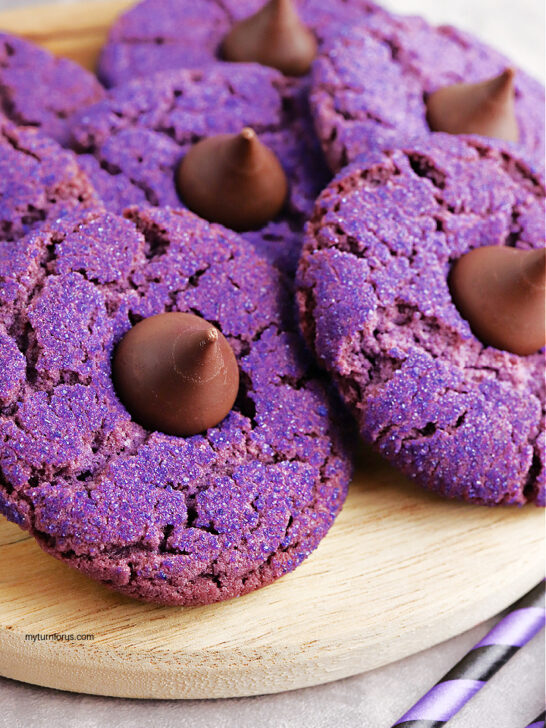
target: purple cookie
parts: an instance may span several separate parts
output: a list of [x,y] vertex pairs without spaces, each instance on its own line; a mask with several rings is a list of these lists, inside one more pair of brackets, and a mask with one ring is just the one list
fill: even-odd
[[191,145],[202,138],[221,133],[239,133],[244,126],[252,126],[263,142],[277,154],[286,172],[290,189],[289,198],[279,216],[261,229],[244,234],[271,261],[288,271],[295,269],[301,247],[303,226],[312,210],[315,198],[329,179],[307,106],[307,94],[303,86],[288,80],[275,70],[255,64],[226,64],[215,64],[204,71],[188,70],[168,71],[115,88],[105,99],[74,118],[72,133],[75,150],[81,153],[80,161],[109,211],[120,212],[130,204],[183,207],[175,185],[175,172],[178,164]]
[[47,135],[64,145],[67,140],[67,125],[69,117],[76,111],[96,102],[104,96],[104,89],[93,75],[71,60],[54,56],[46,50],[15,36],[0,32],[0,102],[3,113],[17,124],[39,127]]
[[331,374],[359,424],[361,435],[391,462],[426,488],[448,497],[480,504],[520,504],[530,501],[543,506],[546,500],[544,457],[544,352],[524,357],[482,345],[452,302],[447,278],[453,261],[473,248],[486,245],[508,245],[528,249],[544,246],[544,189],[538,178],[503,145],[480,137],[457,137],[438,133],[432,138],[383,153],[373,152],[344,169],[318,199],[299,266],[297,282],[301,324],[306,337],[318,359]]
[[[316,371],[297,331],[292,299],[280,273],[254,252],[251,245],[221,226],[209,224],[189,212],[134,207],[123,218],[97,209],[55,233],[31,235],[15,249],[0,248],[0,510],[11,520],[30,531],[44,550],[123,594],[163,604],[205,604],[241,595],[267,584],[295,568],[320,543],[343,504],[351,472],[351,461],[341,406]],[[136,321],[172,309],[197,313],[221,328],[234,350],[240,366],[241,385],[237,402],[225,420],[202,435],[184,438],[145,430],[135,422],[116,396],[111,379],[111,357],[115,346]]]
[[[358,154],[398,146],[417,136],[429,136],[431,132],[426,119],[425,99],[428,94],[442,87],[460,82],[474,83],[495,77],[512,64],[507,58],[469,34],[448,26],[434,27],[417,17],[390,16],[370,19],[359,27],[346,29],[333,41],[323,48],[312,69],[311,105],[317,131],[331,169],[335,171],[355,159]],[[520,146],[538,169],[544,166],[544,86],[519,69],[515,77],[516,100],[515,105],[519,130]]]
[[24,127],[17,127],[10,121],[0,118],[0,241],[15,241],[34,229],[46,229],[52,225],[59,226],[61,219],[75,211],[98,203],[98,199],[89,181],[78,165],[74,153],[61,148],[55,141],[44,136],[36,130]]
[[[159,71],[186,68],[201,68],[220,59],[219,50],[222,40],[236,22],[253,14],[265,4],[265,0],[144,0],[121,16],[110,30],[108,41],[101,54],[98,70],[99,76],[106,86],[112,86]],[[344,26],[351,26],[372,15],[387,16],[386,12],[369,0],[299,0],[296,4],[301,18],[315,33],[320,41],[333,36]]]

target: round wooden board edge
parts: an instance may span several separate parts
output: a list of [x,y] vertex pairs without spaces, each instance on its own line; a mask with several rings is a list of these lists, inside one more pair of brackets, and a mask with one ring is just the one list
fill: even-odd
[[362,646],[359,642],[360,634],[353,626],[353,632],[334,642],[326,638],[304,645],[256,651],[235,649],[191,653],[191,649],[174,655],[168,651],[154,650],[149,652],[98,645],[27,641],[23,632],[13,629],[0,628],[0,675],[27,683],[66,691],[113,697],[145,699],[201,699],[243,697],[282,692],[323,684],[375,669],[433,646],[459,634],[490,618],[507,607],[544,577],[544,565],[542,561],[518,576],[509,586],[499,584],[498,592],[490,593],[478,604],[470,605],[458,615],[457,622],[448,623],[452,615],[438,615],[433,623],[399,635],[396,646],[393,641],[382,643],[380,630],[376,636],[376,641]]

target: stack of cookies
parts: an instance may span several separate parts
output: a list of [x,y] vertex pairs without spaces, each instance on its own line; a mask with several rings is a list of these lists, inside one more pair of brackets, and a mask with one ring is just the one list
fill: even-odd
[[160,604],[196,605],[216,602],[256,590],[297,567],[326,534],[345,501],[359,436],[418,484],[441,495],[483,505],[546,503],[544,355],[544,88],[496,51],[453,27],[433,27],[420,18],[396,16],[365,0],[144,0],[118,19],[101,54],[97,78],[75,64],[6,34],[0,35],[0,513],[30,532],[47,552],[121,593]]

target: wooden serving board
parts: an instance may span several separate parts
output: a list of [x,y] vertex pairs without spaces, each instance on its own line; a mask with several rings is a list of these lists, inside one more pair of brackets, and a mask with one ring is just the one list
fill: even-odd
[[[158,607],[139,603],[110,591],[42,552],[30,537],[8,522],[0,520],[0,674],[20,680],[67,690],[128,697],[181,698],[228,697],[282,691],[325,682],[377,667],[456,635],[506,607],[543,577],[544,513],[535,507],[490,509],[445,501],[419,489],[371,453],[365,452],[343,510],[322,544],[297,570],[262,590],[221,604],[196,608]],[[25,634],[94,634],[93,642],[28,641]]]
[[[544,513],[535,507],[490,509],[448,502],[422,491],[365,449],[345,507],[325,540],[301,567],[270,586],[238,599],[202,608],[170,608],[141,604],[110,591],[45,554],[27,534],[0,518],[0,675],[65,690],[139,698],[215,698],[269,693],[322,683],[375,668],[456,635],[502,610],[544,576]],[[131,4],[125,0],[84,5],[34,8],[0,14],[0,28],[21,34],[92,68],[108,27],[118,12]],[[30,641],[25,634],[94,634],[93,641]]]

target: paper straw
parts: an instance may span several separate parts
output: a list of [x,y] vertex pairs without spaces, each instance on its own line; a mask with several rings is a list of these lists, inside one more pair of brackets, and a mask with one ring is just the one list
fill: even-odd
[[546,710],[538,716],[534,721],[529,724],[526,728],[545,728],[546,716]]
[[[517,651],[546,625],[546,612],[544,604],[545,582],[543,581],[510,607],[508,613],[422,698],[390,728],[441,728],[458,712]],[[539,721],[538,726],[544,727]]]

